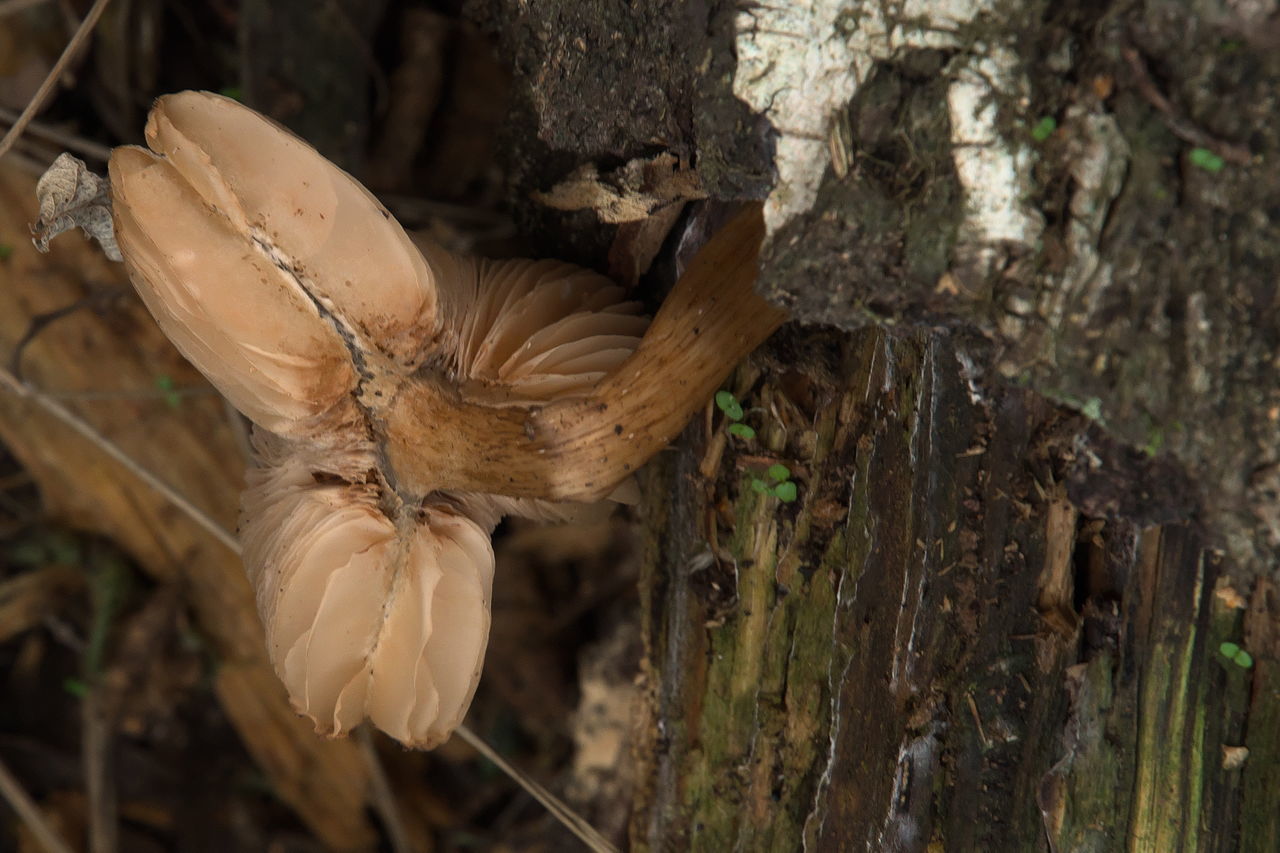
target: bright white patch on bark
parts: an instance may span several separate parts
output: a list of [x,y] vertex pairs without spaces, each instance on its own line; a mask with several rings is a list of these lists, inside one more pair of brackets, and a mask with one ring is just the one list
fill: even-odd
[[966,195],[966,213],[960,234],[960,242],[977,248],[980,261],[990,260],[1003,244],[1033,245],[1043,229],[1042,217],[1026,202],[1032,191],[1031,154],[1026,146],[1006,139],[997,127],[999,103],[1011,95],[1021,95],[1022,81],[1015,76],[1016,59],[1010,50],[992,47],[985,56],[974,56],[953,69],[955,81],[948,89],[948,106],[952,130],[953,156],[958,176]]
[[[771,233],[811,207],[830,159],[829,135],[834,115],[847,105],[877,63],[905,49],[960,47],[957,28],[995,10],[995,0],[805,0],[801,2],[753,5],[739,14],[734,93],[755,110],[767,116],[779,134],[776,152],[777,184],[765,205],[766,224]],[[1042,226],[1038,216],[1024,203],[1029,187],[1029,153],[1001,136],[996,125],[996,96],[1006,97],[1023,85],[1010,50],[994,49],[965,58],[948,96],[957,169],[967,197],[967,212],[960,241],[989,246],[1011,242],[1030,244],[1037,239]]]

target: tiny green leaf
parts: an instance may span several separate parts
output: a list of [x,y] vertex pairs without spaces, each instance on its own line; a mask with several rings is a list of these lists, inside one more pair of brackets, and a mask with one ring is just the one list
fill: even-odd
[[71,695],[77,698],[83,699],[88,694],[89,690],[88,685],[80,679],[68,677],[64,680],[62,685],[64,690]]
[[1054,133],[1057,128],[1057,123],[1055,117],[1045,115],[1031,128],[1031,135],[1035,141],[1042,142],[1046,140]]
[[743,416],[743,409],[732,393],[726,390],[721,390],[715,394],[715,402],[718,408],[729,418],[735,421],[740,420]]
[[753,477],[751,480],[751,487],[753,491],[763,494],[769,491],[767,484],[763,480]]
[[756,434],[755,430],[751,426],[741,423],[734,423],[729,425],[728,430],[730,434],[743,439],[748,440],[755,438]]
[[238,86],[227,86],[219,90],[219,94],[238,101],[243,101],[243,94],[242,89]]
[[797,487],[795,483],[791,481],[785,481],[776,485],[772,491],[775,496],[780,500],[787,503],[794,501],[797,497]]
[[1081,409],[1081,411],[1084,415],[1092,420],[1100,420],[1102,413],[1102,401],[1098,397],[1094,397],[1086,401]]
[[161,375],[156,378],[155,383],[156,387],[162,394],[167,404],[171,408],[176,409],[180,407],[181,401],[181,396],[174,389],[174,383],[171,377],[167,375]]
[[1199,147],[1192,149],[1189,155],[1189,159],[1192,164],[1211,173],[1218,173],[1224,168],[1225,162],[1222,157],[1205,148]]
[[788,467],[780,463],[775,463],[768,468],[767,473],[770,478],[776,482],[780,482],[788,479],[791,473]]
[[1231,660],[1237,665],[1245,669],[1250,669],[1253,665],[1253,657],[1236,643],[1227,641],[1220,644],[1219,650],[1222,655]]
[[10,244],[0,243],[0,261],[6,261],[13,255],[14,247]]
[[1158,427],[1155,427],[1148,431],[1148,441],[1143,451],[1149,456],[1153,457],[1157,455],[1163,446],[1165,438],[1163,430]]

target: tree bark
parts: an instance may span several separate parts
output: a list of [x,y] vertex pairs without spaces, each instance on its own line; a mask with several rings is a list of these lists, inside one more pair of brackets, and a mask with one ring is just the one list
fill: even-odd
[[[637,849],[1104,850],[1280,850],[1280,820],[1268,798],[1280,782],[1280,607],[1275,570],[1280,554],[1280,405],[1278,264],[1280,120],[1275,3],[886,4],[839,0],[770,5],[492,2],[470,6],[501,37],[516,69],[517,112],[537,136],[511,141],[518,190],[546,189],[584,161],[607,165],[664,147],[696,165],[712,198],[767,198],[761,292],[808,326],[789,327],[739,371],[732,385],[757,438],[731,438],[719,413],[696,425],[649,471],[644,522],[649,541],[642,590],[648,700],[637,750],[641,771],[630,833]],[[517,201],[517,213],[554,254],[599,263],[613,234],[589,220]],[[787,465],[800,494],[793,504],[764,494],[773,462]]]
[[[741,385],[743,406],[758,414],[763,448],[727,447],[722,424],[654,475],[649,494],[667,489],[668,501],[650,501],[648,570],[642,579],[650,681],[650,737],[642,749],[649,787],[633,822],[633,840],[643,849],[996,850],[1268,850],[1278,837],[1273,808],[1261,802],[1277,766],[1274,687],[1261,679],[1274,670],[1276,647],[1258,634],[1274,628],[1276,600],[1271,585],[1261,582],[1246,606],[1221,579],[1222,564],[1189,522],[1148,525],[1081,514],[1067,495],[1059,447],[1080,424],[1029,391],[975,392],[952,337],[870,331],[843,338],[787,342],[789,371],[766,367],[758,381]],[[790,506],[749,488],[775,458],[792,468],[802,497]],[[1247,669],[1223,657],[1222,642],[1248,647],[1255,665]]]

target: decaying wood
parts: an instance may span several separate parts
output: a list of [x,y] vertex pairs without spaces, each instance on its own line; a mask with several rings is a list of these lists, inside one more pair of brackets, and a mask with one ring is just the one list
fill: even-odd
[[[364,849],[374,838],[365,810],[366,769],[353,743],[320,741],[290,707],[266,659],[261,629],[239,559],[85,440],[20,399],[0,396],[0,436],[38,483],[50,517],[109,536],[158,579],[179,584],[220,659],[215,689],[247,748],[279,793],[326,843],[337,849]],[[172,349],[138,303],[126,297],[121,308],[99,317],[83,310],[50,326],[25,350],[25,376],[49,392],[129,391],[124,399],[78,403],[77,410],[145,466],[187,491],[193,502],[227,527],[232,527],[242,479],[240,457],[217,395],[186,397],[176,411],[159,394],[152,400],[134,393],[155,389],[157,380],[165,376],[181,387],[203,382]],[[119,267],[105,261],[95,247],[66,238],[55,256],[40,256],[20,237],[9,260],[0,269],[0,347],[7,351],[20,339],[33,316],[72,304],[93,287],[129,288]],[[0,173],[0,234],[23,235],[35,217],[33,181],[8,170]]]
[[[754,492],[729,450],[711,482],[696,475],[696,454],[668,457],[649,489],[669,497],[646,505],[650,533],[643,610],[651,671],[649,740],[638,748],[650,782],[631,830],[638,849],[786,849],[957,850],[1267,850],[1277,841],[1274,811],[1255,800],[1273,781],[1280,754],[1274,725],[1276,644],[1248,626],[1274,625],[1274,588],[1233,591],[1193,523],[1144,524],[1082,515],[1057,491],[1063,460],[1045,452],[1058,420],[1054,409],[1028,392],[976,394],[950,337],[868,332],[788,344],[787,364],[809,378],[779,372],[742,394],[744,406],[765,413],[759,432],[766,453],[799,472],[800,500],[788,506]],[[1254,666],[1243,668],[1219,651],[1228,640],[1248,647]]]

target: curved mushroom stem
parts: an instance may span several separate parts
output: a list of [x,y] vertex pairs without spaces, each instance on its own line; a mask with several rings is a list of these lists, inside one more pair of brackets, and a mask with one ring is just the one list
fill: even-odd
[[418,375],[372,405],[391,473],[398,488],[419,494],[451,489],[564,501],[599,501],[671,441],[721,384],[736,364],[786,321],[786,313],[763,300],[754,290],[759,250],[765,232],[759,205],[752,205],[719,231],[697,254],[660,309],[636,351],[586,397],[539,406],[498,407],[467,400],[446,383]]

